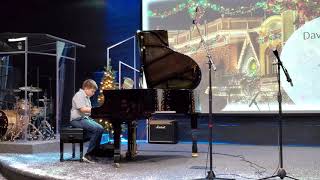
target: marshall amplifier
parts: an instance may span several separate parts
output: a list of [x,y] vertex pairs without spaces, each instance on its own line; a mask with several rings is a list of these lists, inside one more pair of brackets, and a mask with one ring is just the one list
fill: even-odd
[[149,121],[148,138],[148,142],[151,143],[157,143],[170,144],[174,144],[178,143],[178,125],[177,121],[173,120],[151,120]]

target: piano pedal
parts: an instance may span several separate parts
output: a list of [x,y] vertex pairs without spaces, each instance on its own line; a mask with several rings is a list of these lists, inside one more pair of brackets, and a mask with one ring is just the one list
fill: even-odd
[[126,155],[122,154],[120,154],[120,158],[121,160],[125,160],[126,159]]
[[126,152],[126,159],[129,160],[135,160],[137,155],[137,152],[133,153]]
[[198,157],[198,153],[192,153],[192,157]]

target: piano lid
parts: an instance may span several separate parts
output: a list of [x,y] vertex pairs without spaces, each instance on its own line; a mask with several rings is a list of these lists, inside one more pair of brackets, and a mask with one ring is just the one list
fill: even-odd
[[201,71],[197,63],[190,57],[172,50],[169,48],[168,39],[168,35],[167,31],[163,30],[153,30],[151,31],[142,31],[137,33],[137,37],[141,51],[140,51],[142,66],[143,70],[145,74],[147,83],[149,88],[174,89],[195,89],[201,81]]

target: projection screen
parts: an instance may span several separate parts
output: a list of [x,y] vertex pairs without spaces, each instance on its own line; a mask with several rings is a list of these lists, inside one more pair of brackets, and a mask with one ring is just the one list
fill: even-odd
[[284,112],[293,113],[320,113],[320,84],[318,80],[320,73],[320,18],[320,4],[315,1],[269,0],[156,0],[143,0],[142,14],[143,30],[168,30],[170,48],[193,58],[201,68],[202,74],[202,81],[195,91],[195,98],[197,103],[196,110],[203,113],[208,113],[208,59],[199,34],[194,24],[196,22],[214,60],[217,70],[212,73],[213,103],[213,113],[259,113],[278,112],[278,103],[277,60],[273,53],[274,49],[278,51],[283,64],[287,69],[294,85],[291,87],[281,69],[281,81],[282,107]]

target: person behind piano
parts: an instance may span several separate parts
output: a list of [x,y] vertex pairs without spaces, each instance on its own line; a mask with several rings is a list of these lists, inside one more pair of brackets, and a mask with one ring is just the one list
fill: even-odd
[[122,89],[133,89],[134,85],[134,81],[130,78],[129,77],[125,77],[122,85]]
[[91,114],[91,110],[92,108],[90,99],[95,93],[98,87],[95,81],[91,79],[88,79],[83,82],[82,87],[73,97],[72,99],[71,118],[71,122],[70,122],[72,126],[78,128],[82,128],[84,131],[85,138],[90,138],[89,146],[86,153],[83,158],[83,161],[93,163],[98,160],[95,158],[95,154],[99,149],[101,138],[104,131],[104,128],[99,124],[89,117]]

